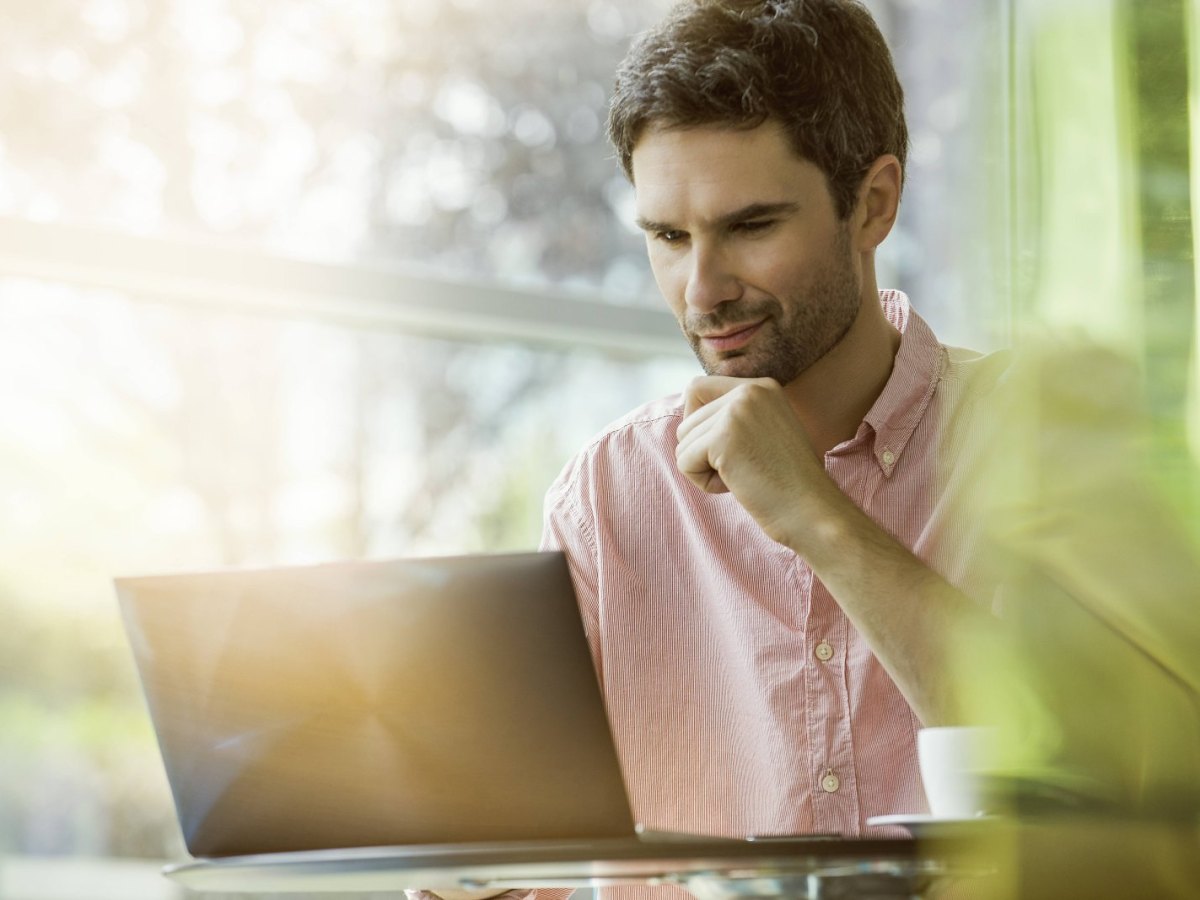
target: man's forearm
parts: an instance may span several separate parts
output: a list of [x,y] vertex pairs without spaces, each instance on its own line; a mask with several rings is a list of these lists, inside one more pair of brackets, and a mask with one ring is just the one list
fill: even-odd
[[789,530],[786,543],[806,560],[871,648],[924,725],[957,723],[964,715],[955,688],[962,647],[995,631],[992,615],[943,579],[860,510],[830,482],[819,514],[808,513]]

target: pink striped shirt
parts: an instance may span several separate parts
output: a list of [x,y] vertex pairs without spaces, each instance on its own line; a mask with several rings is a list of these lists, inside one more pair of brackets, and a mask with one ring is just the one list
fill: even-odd
[[[916,765],[915,736],[921,724],[871,651],[802,558],[768,538],[730,494],[707,495],[682,476],[675,466],[676,429],[683,415],[679,397],[672,397],[641,407],[602,432],[569,464],[547,494],[543,547],[567,552],[637,820],[651,828],[729,836],[816,833],[864,834],[868,816],[926,810]],[[969,545],[944,539],[963,529],[948,498],[954,491],[954,468],[944,466],[976,426],[966,395],[1001,372],[1003,360],[942,346],[900,292],[880,292],[887,317],[903,335],[891,377],[854,437],[825,454],[825,469],[845,493],[878,523],[953,583],[966,587],[972,564]]]

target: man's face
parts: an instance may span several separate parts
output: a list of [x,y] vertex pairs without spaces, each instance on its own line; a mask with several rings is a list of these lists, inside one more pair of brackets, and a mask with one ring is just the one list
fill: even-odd
[[710,127],[647,130],[633,149],[632,162],[639,225],[645,231],[650,261],[657,283],[707,373],[743,377],[771,377],[786,386],[840,341],[854,321],[861,303],[861,274],[852,249],[847,223],[838,221],[823,173],[814,165],[795,156],[781,127],[770,122],[751,130]]

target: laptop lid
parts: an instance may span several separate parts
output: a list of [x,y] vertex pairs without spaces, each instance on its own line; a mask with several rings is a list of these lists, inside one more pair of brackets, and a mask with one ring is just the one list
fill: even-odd
[[634,824],[565,559],[559,552],[418,559],[116,579],[117,592],[188,850],[201,857],[346,847],[633,836]]

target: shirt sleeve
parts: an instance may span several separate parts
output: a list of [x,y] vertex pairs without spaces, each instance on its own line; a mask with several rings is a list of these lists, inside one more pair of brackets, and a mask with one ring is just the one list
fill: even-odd
[[600,647],[600,564],[591,505],[587,500],[590,487],[587,483],[588,465],[582,455],[569,465],[550,488],[545,498],[543,528],[540,549],[544,551],[560,551],[565,554],[598,675],[603,683]]

